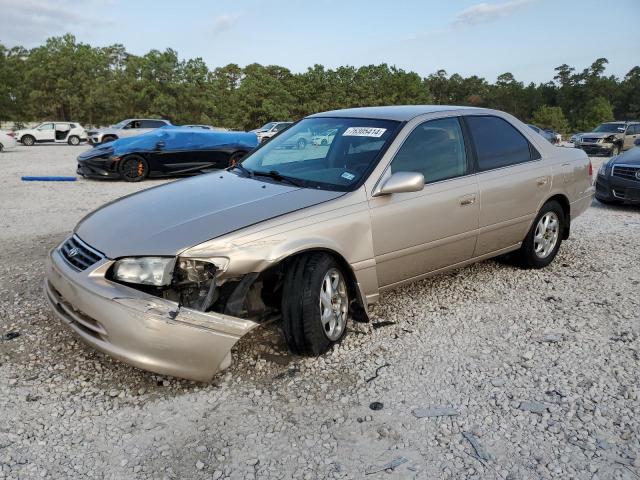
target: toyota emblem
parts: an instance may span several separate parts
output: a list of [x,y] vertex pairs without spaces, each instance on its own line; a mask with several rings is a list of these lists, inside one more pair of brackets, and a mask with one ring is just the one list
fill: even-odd
[[75,257],[79,252],[78,248],[74,247],[69,250],[68,255],[70,257]]

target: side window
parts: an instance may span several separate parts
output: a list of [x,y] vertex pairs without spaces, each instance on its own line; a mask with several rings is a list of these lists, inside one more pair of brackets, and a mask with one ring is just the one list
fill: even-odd
[[51,123],[47,123],[43,124],[39,127],[37,129],[42,131],[43,130],[52,130],[54,129],[54,125]]
[[526,138],[514,127],[504,119],[492,116],[465,116],[478,157],[478,166],[480,171],[484,171],[514,165],[532,160],[539,156],[535,155]]
[[274,131],[277,132],[278,132],[284,129],[290,125],[288,124],[279,124],[274,127]]
[[640,124],[634,124],[636,125],[631,125],[628,130],[627,134],[635,135],[636,134],[640,134]]
[[418,126],[412,131],[398,151],[391,164],[391,173],[406,171],[423,173],[426,183],[431,183],[464,175],[469,172],[463,134],[458,118],[453,117],[429,121]]
[[167,125],[163,122],[158,120],[143,120],[139,122],[140,124],[139,128],[157,128]]

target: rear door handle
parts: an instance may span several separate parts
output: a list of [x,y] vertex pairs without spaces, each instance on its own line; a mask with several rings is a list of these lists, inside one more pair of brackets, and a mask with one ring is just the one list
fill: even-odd
[[473,205],[476,201],[476,195],[472,194],[470,195],[466,195],[460,198],[460,206],[466,206]]

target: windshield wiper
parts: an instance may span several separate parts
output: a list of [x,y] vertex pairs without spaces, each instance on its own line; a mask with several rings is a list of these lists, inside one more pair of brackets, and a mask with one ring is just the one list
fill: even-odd
[[254,172],[248,169],[241,164],[243,163],[238,163],[228,168],[228,170],[232,170],[235,168],[239,169],[240,170],[246,174],[247,176],[252,178],[254,176]]
[[299,187],[303,187],[303,183],[290,177],[282,176],[277,170],[271,170],[267,172],[255,171],[252,173],[257,176],[263,176],[271,178],[275,180],[291,184],[291,185]]

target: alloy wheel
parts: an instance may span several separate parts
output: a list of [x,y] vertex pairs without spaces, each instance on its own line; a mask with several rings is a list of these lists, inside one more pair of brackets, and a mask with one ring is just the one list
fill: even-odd
[[536,226],[534,237],[534,250],[537,257],[541,259],[548,257],[557,245],[559,236],[559,228],[560,224],[559,219],[556,213],[552,211],[549,211],[541,217]]
[[331,268],[325,275],[321,284],[319,305],[320,307],[320,319],[325,333],[328,339],[332,341],[338,340],[342,335],[346,326],[349,304],[346,283],[342,275],[339,270],[335,268]]

